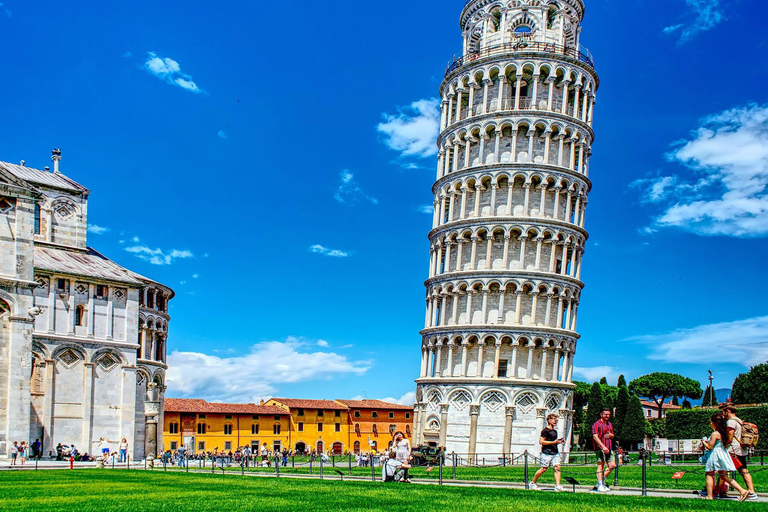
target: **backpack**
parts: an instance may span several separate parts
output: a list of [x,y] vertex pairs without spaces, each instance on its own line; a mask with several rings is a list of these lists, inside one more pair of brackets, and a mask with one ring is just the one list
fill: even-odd
[[757,425],[753,423],[745,422],[738,420],[742,428],[742,433],[741,438],[739,441],[742,447],[756,447],[759,441],[759,430]]

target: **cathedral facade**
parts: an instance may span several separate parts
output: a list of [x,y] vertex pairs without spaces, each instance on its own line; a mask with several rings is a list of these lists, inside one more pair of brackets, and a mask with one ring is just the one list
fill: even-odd
[[573,363],[577,342],[577,312],[582,290],[581,268],[587,233],[583,227],[590,183],[589,160],[594,135],[592,124],[595,95],[599,82],[590,53],[579,44],[584,8],[582,0],[467,0],[460,17],[464,49],[450,61],[439,92],[442,100],[433,224],[429,234],[431,258],[427,290],[427,310],[421,348],[422,360],[415,407],[415,443],[435,443],[457,453],[469,455],[539,453],[539,435],[548,414],[559,414],[559,435],[567,440],[563,451],[569,451],[572,426]]
[[60,172],[61,151],[53,150],[53,171],[34,169],[25,165],[0,162],[0,454],[8,454],[13,442],[41,440],[45,456],[59,444],[75,445],[80,452],[95,453],[100,437],[117,443],[126,438],[131,456],[136,460],[152,453],[163,440],[153,437],[158,420],[162,426],[162,407],[166,369],[166,346],[169,320],[168,303],[175,293],[169,288],[118,265],[87,245],[87,211],[89,190]]

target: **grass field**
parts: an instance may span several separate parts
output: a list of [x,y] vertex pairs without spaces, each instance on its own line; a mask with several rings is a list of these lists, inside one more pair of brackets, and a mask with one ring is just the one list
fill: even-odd
[[426,512],[463,511],[568,512],[629,511],[634,512],[732,510],[763,511],[765,503],[707,502],[695,499],[641,498],[603,495],[517,491],[471,487],[464,488],[417,485],[243,477],[234,475],[183,474],[162,472],[78,470],[74,471],[3,471],[0,476],[0,511],[109,511],[114,510],[155,512],[198,511],[258,511],[312,512],[380,510],[390,512],[411,511]]
[[[686,473],[682,479],[672,479],[672,475],[680,468],[660,465],[655,465],[647,468],[647,484],[649,489],[674,489],[695,490],[703,488],[704,482],[703,465],[682,466]],[[508,466],[506,467],[457,467],[456,476],[457,480],[512,482],[524,482],[524,466]],[[582,484],[590,485],[595,483],[595,466],[568,465],[562,468],[562,475],[572,477]],[[619,487],[641,487],[641,468],[635,465],[627,465],[619,468]],[[751,466],[751,470],[756,490],[768,489],[768,466]],[[419,479],[438,479],[437,467],[428,473],[422,468],[413,468],[411,472],[412,477]],[[282,474],[308,474],[310,470],[308,465],[280,468]],[[335,468],[329,464],[324,466],[325,475],[333,474],[334,468],[348,474],[348,465],[339,465]],[[352,467],[352,475],[371,477],[371,468],[362,468]],[[553,471],[549,470],[539,481],[547,485],[554,482]],[[451,467],[443,467],[443,477],[446,481],[453,478]],[[274,474],[275,468],[248,468],[252,471]],[[538,467],[532,464],[529,468],[529,478],[532,478]],[[224,470],[239,472],[240,468],[234,465]],[[312,474],[320,474],[319,466],[313,465]],[[199,465],[191,462],[191,469],[197,469]],[[613,485],[614,478],[612,474],[609,478],[609,484]],[[376,477],[380,476],[380,468],[376,468]],[[210,471],[210,461],[206,466]]]

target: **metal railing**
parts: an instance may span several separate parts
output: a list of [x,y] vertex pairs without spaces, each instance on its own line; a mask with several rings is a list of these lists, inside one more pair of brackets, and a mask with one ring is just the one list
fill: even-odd
[[490,46],[477,51],[470,52],[465,55],[460,55],[456,54],[447,65],[445,74],[447,75],[467,63],[486,57],[503,54],[519,52],[533,52],[562,55],[572,58],[588,65],[594,69],[594,62],[592,57],[588,50],[582,47],[578,49],[571,47],[567,47],[556,43],[533,41],[525,39],[519,41]]

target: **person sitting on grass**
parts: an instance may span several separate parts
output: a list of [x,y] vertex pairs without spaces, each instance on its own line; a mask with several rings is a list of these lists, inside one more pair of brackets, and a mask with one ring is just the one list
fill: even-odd
[[389,452],[387,460],[385,461],[382,469],[384,482],[408,482],[405,478],[405,472],[412,467],[396,459],[396,453],[394,450]]
[[561,476],[560,468],[561,460],[558,447],[566,442],[563,438],[559,438],[556,429],[559,417],[557,414],[549,414],[547,417],[548,426],[542,430],[540,437],[540,445],[542,446],[541,457],[541,468],[536,472],[532,481],[529,487],[533,490],[538,490],[537,480],[547,471],[549,467],[553,467],[554,471],[555,486],[554,491],[559,492],[563,490],[560,484]]

